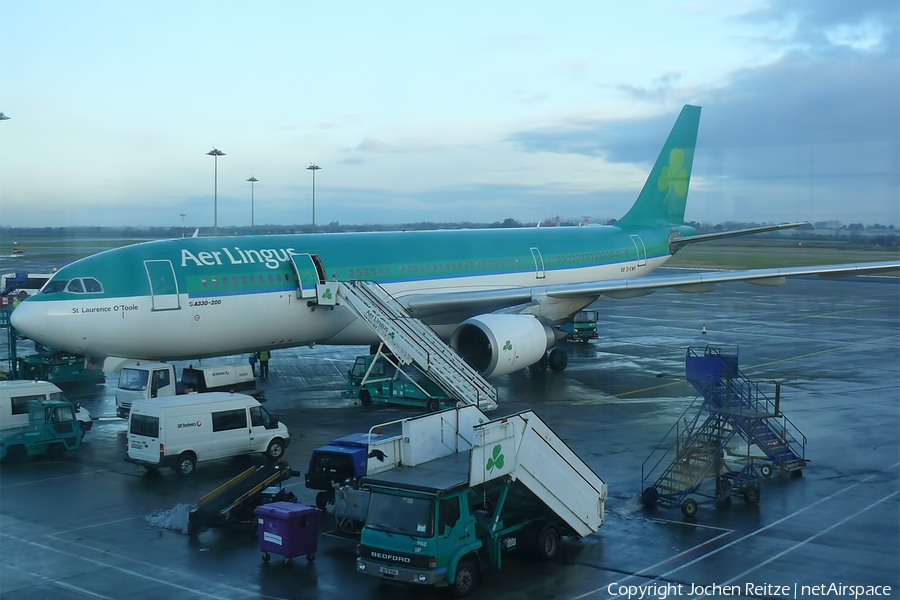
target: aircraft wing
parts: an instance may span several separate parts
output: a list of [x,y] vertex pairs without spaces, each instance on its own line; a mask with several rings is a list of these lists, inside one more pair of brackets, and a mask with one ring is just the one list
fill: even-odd
[[806,275],[818,275],[823,278],[835,278],[878,273],[900,269],[900,261],[883,261],[879,262],[742,270],[738,271],[704,271],[692,273],[658,273],[646,277],[570,284],[561,284],[539,287],[430,294],[416,294],[397,299],[416,317],[423,318],[446,316],[455,318],[467,314],[471,316],[499,311],[509,312],[510,307],[526,306],[542,298],[562,300],[579,298],[588,299],[604,296],[615,298],[630,298],[645,295],[662,288],[673,288],[683,292],[694,293],[711,291],[722,283],[742,281],[758,285],[776,286],[785,283],[785,278]]

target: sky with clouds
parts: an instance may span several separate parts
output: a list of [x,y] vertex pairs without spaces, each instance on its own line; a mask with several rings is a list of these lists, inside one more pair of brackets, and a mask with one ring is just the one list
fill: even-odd
[[382,2],[308,3],[275,0],[257,3],[227,1],[153,2],[35,0],[5,4],[0,29],[0,108],[11,119],[0,122],[0,226],[125,225],[177,225],[212,226],[215,160],[205,153],[218,147],[218,225],[250,225],[252,175],[256,224],[311,223],[312,173],[306,167],[316,162],[316,218],[318,223],[395,223],[421,221],[538,221],[550,217],[608,219],[622,216],[636,197],[681,107],[689,102],[703,108],[686,219],[707,222],[829,220],[900,225],[900,8],[896,0],[564,1],[550,5],[507,1],[438,3]]

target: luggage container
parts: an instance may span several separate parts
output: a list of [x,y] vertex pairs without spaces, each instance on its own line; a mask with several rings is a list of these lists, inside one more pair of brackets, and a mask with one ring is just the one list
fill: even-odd
[[313,562],[316,557],[318,534],[318,526],[320,511],[315,507],[289,502],[276,502],[260,506],[254,511],[258,518],[259,543],[263,561],[267,563],[271,559],[270,552],[284,556],[284,562],[289,563],[293,558],[305,555],[308,562]]

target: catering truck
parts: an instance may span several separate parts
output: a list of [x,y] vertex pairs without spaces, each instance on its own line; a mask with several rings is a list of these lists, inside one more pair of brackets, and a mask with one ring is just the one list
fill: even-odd
[[401,421],[401,433],[368,443],[367,475],[360,480],[361,489],[371,492],[357,557],[357,572],[386,580],[421,585],[449,586],[455,595],[463,596],[474,590],[484,570],[500,568],[508,553],[525,552],[543,561],[555,557],[562,536],[581,537],[595,533],[603,523],[607,486],[532,410],[490,421],[476,406],[466,406]]
[[249,364],[212,365],[190,366],[183,368],[180,380],[176,379],[175,367],[169,363],[141,361],[122,365],[115,394],[118,417],[127,419],[132,404],[135,400],[172,396],[191,393],[218,392],[239,392],[253,397],[261,402],[265,402],[265,391],[256,389],[256,380]]

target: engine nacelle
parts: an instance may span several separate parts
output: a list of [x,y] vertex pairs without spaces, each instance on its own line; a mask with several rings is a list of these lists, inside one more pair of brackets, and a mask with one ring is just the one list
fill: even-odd
[[488,314],[470,318],[458,326],[451,336],[451,347],[484,377],[494,377],[504,375],[527,367],[539,361],[555,342],[555,336],[551,328],[544,325],[535,317],[528,315]]

